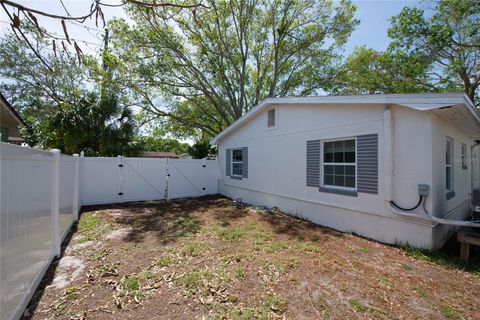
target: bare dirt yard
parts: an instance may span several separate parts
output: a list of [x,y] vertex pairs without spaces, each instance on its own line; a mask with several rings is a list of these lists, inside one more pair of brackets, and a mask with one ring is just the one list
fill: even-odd
[[232,207],[230,200],[220,197],[205,197],[198,199],[91,207],[85,208],[77,228],[63,252],[63,257],[52,265],[24,316],[27,319],[61,318],[66,319],[365,319],[480,319],[480,273],[447,266],[416,251],[384,245],[350,234],[333,231],[296,218],[249,209],[237,210]]

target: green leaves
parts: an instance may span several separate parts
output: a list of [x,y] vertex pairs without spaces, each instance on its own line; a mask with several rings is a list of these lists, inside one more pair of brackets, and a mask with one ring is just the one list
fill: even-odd
[[460,85],[468,96],[479,105],[480,65],[480,27],[479,23],[480,15],[480,2],[472,0],[442,0],[437,2],[431,17],[427,18],[422,9],[405,7],[398,16],[393,17],[391,21],[392,25],[387,34],[392,40],[389,50],[396,54],[408,55],[417,59],[417,62],[429,64],[429,72],[432,77],[431,83],[438,90],[458,90]]
[[[172,19],[168,21],[147,14],[141,9],[130,7],[129,12],[136,26],[129,26],[124,22],[117,20],[111,23],[113,52],[124,64],[125,75],[123,83],[129,88],[145,110],[159,118],[178,135],[201,136],[214,136],[260,101],[268,97],[313,94],[331,85],[339,55],[337,50],[346,40],[358,22],[353,18],[355,7],[350,1],[342,1],[334,5],[331,0],[294,0],[280,1],[246,0],[212,1],[204,3],[208,8],[197,9],[194,16],[189,12],[176,12]],[[167,9],[161,14],[169,14]]]
[[436,89],[431,83],[431,79],[427,76],[430,64],[430,60],[425,60],[420,56],[413,54],[407,54],[400,52],[378,52],[372,49],[365,47],[359,47],[354,50],[351,55],[347,58],[333,91],[338,94],[364,94],[387,93],[409,93],[435,91]]
[[59,148],[66,154],[78,153],[83,150],[87,155],[96,156],[106,156],[127,155],[134,154],[136,150],[130,143],[133,139],[135,131],[135,127],[131,110],[125,107],[119,106],[117,97],[113,95],[109,95],[106,99],[102,100],[97,93],[87,93],[76,105],[64,104],[57,108],[51,116],[44,120],[38,133],[41,145],[47,148]]

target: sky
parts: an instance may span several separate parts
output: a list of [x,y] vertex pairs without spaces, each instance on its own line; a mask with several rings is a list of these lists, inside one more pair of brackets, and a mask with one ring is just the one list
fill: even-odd
[[[356,18],[360,20],[360,24],[352,34],[349,39],[345,47],[345,53],[348,54],[357,46],[365,45],[378,51],[383,51],[388,47],[389,41],[387,34],[387,30],[390,25],[389,19],[393,16],[398,14],[404,6],[414,6],[425,7],[430,4],[434,3],[434,1],[400,0],[355,0],[353,1],[357,6]],[[100,24],[97,28],[94,20],[87,20],[83,25],[79,25],[75,22],[67,24],[70,37],[79,40],[82,50],[89,53],[94,53],[100,50],[104,33]],[[60,0],[15,0],[24,5],[52,13],[61,14],[66,14],[62,6]],[[77,15],[88,12],[91,0],[64,0],[65,7],[71,13]],[[63,33],[61,25],[59,21],[51,19],[39,19],[40,24],[52,32],[62,35]],[[116,17],[127,18],[121,7],[103,7],[103,11],[107,20]],[[0,14],[0,32],[4,33],[10,28],[6,14],[1,9]],[[104,0],[103,2],[111,4],[118,4],[120,0]]]

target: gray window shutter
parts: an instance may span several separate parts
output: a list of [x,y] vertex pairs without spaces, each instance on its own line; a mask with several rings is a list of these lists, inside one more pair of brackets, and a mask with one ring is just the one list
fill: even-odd
[[226,176],[230,176],[231,174],[231,149],[226,148]]
[[320,185],[319,180],[320,182],[320,140],[312,140],[306,142],[306,186],[313,187],[319,187]]
[[357,136],[357,191],[365,193],[378,194],[378,134],[365,135]]
[[248,178],[248,147],[243,147],[242,150],[242,178]]

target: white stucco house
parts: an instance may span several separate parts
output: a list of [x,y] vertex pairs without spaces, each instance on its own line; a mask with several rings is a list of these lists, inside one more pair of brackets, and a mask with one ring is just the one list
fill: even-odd
[[454,93],[437,94],[395,94],[381,95],[274,98],[263,101],[215,137],[212,142],[218,146],[221,175],[219,183],[220,193],[231,198],[241,197],[244,202],[271,207],[277,207],[284,212],[303,217],[315,223],[342,231],[348,231],[386,243],[408,243],[414,246],[436,249],[443,245],[455,227],[437,221],[450,220],[462,220],[470,214],[472,188],[479,186],[476,140],[480,138],[480,115],[466,95]]

